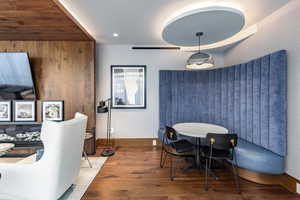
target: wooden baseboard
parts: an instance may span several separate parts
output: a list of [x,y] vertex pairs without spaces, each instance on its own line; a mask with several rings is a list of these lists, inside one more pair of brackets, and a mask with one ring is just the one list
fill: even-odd
[[[153,146],[153,140],[156,140],[156,146],[160,146],[160,143],[158,139],[154,138],[114,138],[116,139],[112,139],[112,143],[114,147],[145,147],[149,146],[149,147]],[[101,147],[105,146],[106,139],[97,139],[96,144],[97,147]]]
[[291,192],[296,193],[296,184],[299,183],[300,185],[300,181],[291,176],[287,174],[277,175],[265,174],[259,173],[244,169],[240,168],[239,171],[239,176],[242,178],[250,181],[253,182],[266,185],[280,185],[282,186]]
[[300,180],[297,179],[287,174],[284,174],[281,181],[281,185],[290,191],[296,193],[297,191],[297,187],[296,185],[297,183],[300,184]]

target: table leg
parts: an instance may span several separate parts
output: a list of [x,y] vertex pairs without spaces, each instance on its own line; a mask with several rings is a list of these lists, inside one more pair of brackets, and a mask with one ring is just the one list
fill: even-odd
[[200,156],[201,152],[201,138],[196,138],[196,145],[195,149],[196,147],[196,151],[195,154],[196,152],[195,158],[196,156],[196,165],[197,169],[200,169],[201,167],[201,154]]

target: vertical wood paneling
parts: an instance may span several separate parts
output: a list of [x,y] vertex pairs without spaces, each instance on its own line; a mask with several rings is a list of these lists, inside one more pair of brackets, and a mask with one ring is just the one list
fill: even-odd
[[64,115],[66,120],[70,119],[74,116],[75,112],[81,112],[87,114],[89,118],[88,123],[88,129],[95,128],[95,71],[94,42],[54,42],[22,41],[16,41],[12,42],[6,41],[2,41],[0,44],[0,51],[5,52],[28,52],[33,73],[37,92],[38,100],[64,100],[65,104]]

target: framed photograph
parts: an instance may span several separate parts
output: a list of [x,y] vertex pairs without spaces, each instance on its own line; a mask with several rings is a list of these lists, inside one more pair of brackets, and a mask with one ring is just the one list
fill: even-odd
[[111,67],[111,88],[112,108],[119,109],[146,109],[146,66],[133,66],[115,65]]
[[19,122],[32,122],[36,120],[36,102],[34,101],[28,100],[23,100],[17,101],[18,100],[14,101],[14,121]]
[[48,101],[43,101],[42,104],[42,118],[44,122],[44,120],[53,121],[63,121],[64,113],[64,101],[60,100],[50,100]]
[[0,101],[0,122],[10,122],[12,118],[11,115],[11,101]]

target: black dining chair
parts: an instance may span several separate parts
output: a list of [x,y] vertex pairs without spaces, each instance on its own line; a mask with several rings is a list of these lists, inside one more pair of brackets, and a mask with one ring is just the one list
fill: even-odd
[[194,145],[190,142],[184,139],[178,139],[178,136],[176,130],[172,128],[167,126],[166,128],[165,126],[165,131],[163,137],[161,155],[160,163],[160,167],[163,168],[167,157],[169,154],[170,158],[170,165],[171,163],[170,170],[170,179],[173,181],[175,177],[174,174],[175,169],[176,171],[176,165],[173,164],[173,157],[185,157],[183,158],[190,157],[194,157]]
[[212,173],[211,169],[212,161],[215,160],[231,160],[232,170],[236,184],[236,188],[239,194],[240,190],[238,171],[235,150],[235,148],[237,144],[237,140],[238,138],[236,134],[224,134],[208,133],[206,137],[206,141],[208,145],[209,146],[204,146],[202,149],[202,155],[205,159],[206,163],[205,164],[205,187],[204,185],[206,192],[208,189],[208,178],[209,172]]

